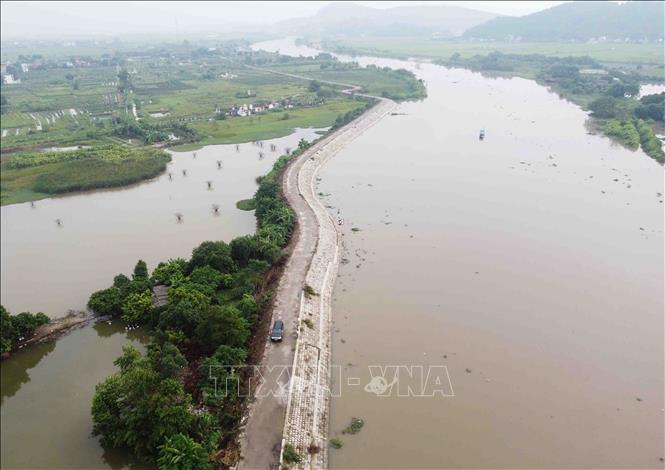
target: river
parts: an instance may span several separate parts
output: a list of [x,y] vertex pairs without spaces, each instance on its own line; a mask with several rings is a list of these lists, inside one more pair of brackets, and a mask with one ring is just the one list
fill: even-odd
[[[235,206],[236,201],[252,196],[256,188],[255,178],[268,172],[285,147],[295,148],[301,137],[311,141],[318,137],[315,129],[298,129],[289,136],[265,141],[263,148],[253,144],[227,145],[207,146],[194,152],[176,152],[164,175],[128,188],[91,192],[37,201],[33,209],[29,203],[5,206],[0,209],[2,216],[2,304],[14,314],[24,310],[43,311],[53,317],[61,316],[71,309],[84,309],[91,292],[109,286],[117,272],[130,273],[139,257],[145,260],[151,270],[161,261],[180,256],[188,258],[193,248],[205,240],[230,240],[236,236],[255,232],[256,222],[253,211],[240,211]],[[126,332],[121,320],[108,324],[105,320],[79,328],[57,340],[21,350],[1,363],[1,468],[119,468],[137,465],[122,452],[106,452],[91,434],[92,426],[90,411],[95,385],[116,370],[112,363],[121,353],[123,344],[142,345],[146,338],[140,330]],[[213,215],[212,204],[220,205],[220,215]],[[177,223],[176,212],[183,213],[183,222]],[[62,218],[63,227],[56,226],[55,218]],[[270,144],[274,144],[278,151],[270,152]],[[223,162],[221,169],[217,169],[217,159]],[[212,181],[212,189],[208,190],[206,181]]]
[[[329,435],[341,438],[344,447],[330,451],[331,468],[662,468],[664,388],[663,305],[663,168],[641,151],[630,151],[585,128],[586,112],[530,80],[490,78],[469,71],[413,62],[362,57],[357,62],[410,69],[427,83],[428,99],[405,104],[342,150],[322,171],[319,187],[333,215],[343,220],[344,253],[334,297],[333,362],[342,368],[341,397],[333,399]],[[371,365],[446,366],[454,397],[400,397],[388,390],[387,397],[364,391]],[[293,55],[315,55],[318,50],[296,46],[291,39],[259,43],[253,47]],[[340,434],[354,415],[366,423],[359,435]],[[487,130],[484,142],[477,139],[480,128]]]

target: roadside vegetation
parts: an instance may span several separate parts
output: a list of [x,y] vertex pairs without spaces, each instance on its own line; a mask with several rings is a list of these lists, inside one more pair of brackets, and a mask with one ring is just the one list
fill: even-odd
[[132,147],[114,144],[108,144],[61,152],[23,152],[3,158],[1,165],[0,188],[0,200],[3,205],[40,199],[54,195],[68,192],[122,186],[138,182],[156,176],[165,170],[167,164],[170,160],[170,155],[162,150],[149,147]]
[[[280,260],[294,228],[295,215],[280,192],[280,175],[290,160],[301,154],[311,145],[302,139],[296,150],[277,159],[270,173],[260,179],[259,186],[252,200],[258,224],[257,233],[236,238],[229,243],[222,241],[206,241],[194,249],[190,259],[173,259],[160,263],[151,274],[145,262],[138,260],[131,277],[119,273],[109,288],[93,293],[87,306],[97,314],[119,317],[131,326],[145,325],[151,333],[151,340],[144,355],[132,347],[126,347],[115,363],[119,371],[97,385],[92,405],[94,433],[100,436],[104,446],[129,449],[140,460],[159,463],[160,468],[216,468],[234,466],[239,460],[238,436],[247,399],[243,393],[248,372],[242,368],[253,353],[252,344],[266,313],[271,293],[265,282],[266,275]],[[167,290],[167,303],[159,306],[153,304],[153,289],[156,285]],[[229,394],[215,388],[215,384],[240,384],[229,388]],[[353,119],[356,113],[348,113],[346,119]],[[259,337],[256,344],[264,344]]]
[[[115,448],[129,448],[140,460],[164,463],[172,460],[176,448],[188,459],[198,462],[193,468],[210,468],[209,458],[229,467],[237,460],[238,449],[234,448],[244,407],[244,399],[234,387],[228,395],[215,388],[215,384],[231,383],[245,376],[242,368],[248,357],[249,340],[268,297],[260,288],[263,275],[281,255],[281,249],[288,242],[294,223],[294,214],[279,194],[277,177],[288,158],[282,157],[271,174],[264,178],[256,193],[258,228],[257,234],[237,238],[230,242],[208,241],[195,248],[189,260],[177,259],[160,263],[149,276],[145,263],[139,261],[131,278],[119,274],[109,288],[92,294],[88,306],[97,313],[120,317],[130,325],[146,325],[153,334],[145,356],[129,346],[115,362],[120,370],[97,386],[92,407],[94,432],[101,436],[104,445]],[[151,289],[155,284],[167,287],[167,305],[153,308]],[[117,396],[125,397],[119,403]]]

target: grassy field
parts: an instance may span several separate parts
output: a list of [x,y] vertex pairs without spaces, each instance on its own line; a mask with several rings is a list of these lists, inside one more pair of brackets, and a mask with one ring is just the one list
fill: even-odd
[[314,79],[346,84],[352,84],[362,87],[362,92],[374,95],[381,95],[398,100],[417,99],[426,97],[426,89],[413,75],[402,73],[401,71],[381,69],[373,66],[363,68],[343,67],[322,69],[320,64],[297,63],[270,65],[271,69],[276,71],[300,74]]
[[319,106],[293,109],[277,112],[273,112],[251,117],[226,119],[222,121],[206,121],[193,124],[194,128],[205,136],[200,142],[173,147],[174,151],[189,151],[204,145],[246,142],[281,137],[291,134],[297,127],[330,127],[339,115],[364,106],[363,102],[339,98]]
[[151,148],[137,148],[118,146],[105,146],[66,152],[59,152],[20,154],[2,160],[0,177],[0,203],[4,205],[40,199],[61,193],[127,185],[156,176],[163,171],[170,158],[166,152]]
[[[364,91],[397,99],[415,99],[425,96],[425,87],[412,73],[372,67],[361,68],[356,64],[342,64],[331,56],[319,58],[292,58],[268,52],[247,50],[246,44],[231,41],[211,47],[189,44],[155,44],[151,46],[125,46],[111,53],[113,44],[76,48],[90,56],[69,54],[56,47],[43,49],[49,55],[26,51],[17,63],[10,53],[8,68],[22,82],[2,87],[1,137],[2,163],[1,201],[5,204],[37,199],[57,193],[128,184],[153,176],[162,171],[164,163],[158,155],[147,156],[151,144],[176,145],[175,150],[190,150],[204,145],[238,143],[285,136],[302,127],[330,127],[340,118],[364,107],[365,102],[335,93],[340,87],[316,84],[312,80],[340,82],[361,86]],[[55,154],[52,161],[45,162],[44,150],[84,146],[95,148],[109,146],[131,148],[132,158],[109,159],[92,154],[66,161],[65,154]],[[249,116],[230,111],[250,105],[260,106],[266,110]],[[29,153],[27,160],[43,163],[18,167],[22,153]],[[294,78],[274,73],[270,69],[297,73],[308,78]],[[30,64],[27,71],[17,65],[24,62]]]
[[458,53],[463,57],[470,57],[474,55],[485,55],[494,51],[513,54],[540,54],[559,57],[572,56],[587,56],[605,62],[648,64],[662,67],[665,61],[662,44],[604,43],[589,44],[585,43],[529,43],[507,42],[468,42],[444,40],[437,40],[409,37],[374,37],[370,38],[337,39],[327,46],[337,45],[342,50],[348,48],[354,50],[358,53],[395,57],[416,57],[438,59],[449,59],[453,54]]
[[[330,125],[337,116],[355,107],[353,101],[345,102],[329,90],[325,96],[309,88],[309,81],[245,67],[244,63],[286,70],[305,72],[313,78],[347,82],[361,86],[368,92],[399,98],[417,97],[424,93],[424,88],[414,77],[407,74],[373,68],[338,69],[331,66],[335,60],[291,59],[275,54],[256,52],[238,53],[235,44],[213,51],[185,46],[166,46],[115,54],[111,57],[85,57],[79,62],[63,62],[60,54],[38,59],[38,67],[27,72],[18,71],[22,83],[2,87],[3,113],[1,124],[3,154],[58,147],[132,139],[148,143],[147,134],[163,136],[171,134],[182,137],[187,149],[199,136],[178,134],[177,127],[185,125],[200,132],[203,138],[197,144],[242,142],[285,135],[295,127]],[[217,114],[236,106],[268,102],[289,103],[288,115],[267,113],[251,117],[234,118],[221,123],[216,120]],[[127,121],[150,128],[147,133],[128,125]],[[128,76],[126,86],[121,86],[120,70]],[[107,53],[110,45],[101,48]]]

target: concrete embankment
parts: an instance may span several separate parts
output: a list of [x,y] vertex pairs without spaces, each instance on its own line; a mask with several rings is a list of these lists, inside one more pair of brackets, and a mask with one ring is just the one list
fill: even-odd
[[302,461],[291,468],[309,468],[326,469],[328,464],[328,434],[329,392],[331,357],[331,300],[339,262],[339,236],[336,223],[317,196],[315,186],[318,173],[325,163],[347,144],[391,111],[395,105],[393,101],[383,100],[370,111],[347,126],[323,146],[315,149],[298,173],[298,192],[311,208],[314,213],[318,228],[317,244],[304,282],[311,288],[301,294],[298,319],[298,335],[289,390],[280,461],[282,461],[285,444],[290,444],[302,457]]
[[[242,452],[241,469],[277,468],[285,444],[290,444],[304,457],[300,468],[315,466],[320,469],[327,465],[328,400],[327,393],[330,365],[330,319],[331,296],[338,265],[338,237],[336,225],[316,195],[315,186],[318,171],[327,161],[348,143],[392,110],[396,104],[388,99],[380,102],[357,119],[313,145],[290,164],[283,175],[282,184],[284,195],[296,214],[298,223],[293,250],[279,282],[273,306],[273,320],[282,319],[285,325],[285,336],[282,343],[273,344],[267,339],[261,370],[263,380],[256,390],[256,398],[250,407],[244,433],[241,439]],[[307,450],[313,443],[322,449],[316,454],[308,454]],[[305,284],[315,291],[307,297],[304,292]],[[291,368],[292,381],[282,370]]]

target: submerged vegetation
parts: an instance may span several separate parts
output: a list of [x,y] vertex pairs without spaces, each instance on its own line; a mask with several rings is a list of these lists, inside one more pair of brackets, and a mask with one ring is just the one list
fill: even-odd
[[246,199],[240,200],[236,202],[236,207],[241,210],[248,211],[255,210],[256,208],[256,203],[254,199],[250,198],[251,199]]
[[364,420],[361,420],[363,419],[357,417],[353,417],[351,420],[350,424],[341,432],[344,434],[356,434],[360,432],[364,425]]
[[335,437],[335,438],[330,439],[330,445],[335,449],[339,449],[343,447],[343,441],[340,439]]

